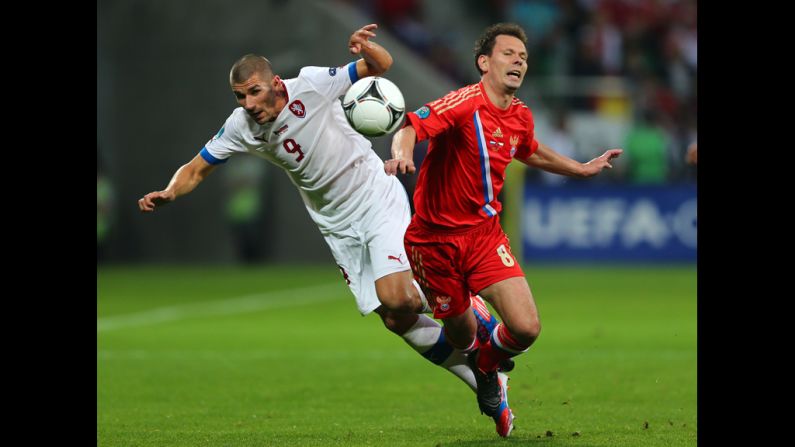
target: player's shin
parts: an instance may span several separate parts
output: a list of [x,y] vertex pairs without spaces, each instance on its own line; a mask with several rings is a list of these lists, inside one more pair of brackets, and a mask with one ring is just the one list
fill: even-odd
[[476,390],[476,383],[473,373],[467,364],[466,350],[454,349],[447,340],[441,325],[433,319],[425,315],[418,315],[417,322],[405,332],[401,336],[411,347],[431,362],[448,370],[467,384],[472,390]]

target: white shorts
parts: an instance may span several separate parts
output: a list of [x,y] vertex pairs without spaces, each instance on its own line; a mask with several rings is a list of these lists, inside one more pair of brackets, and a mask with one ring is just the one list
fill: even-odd
[[358,309],[362,315],[367,315],[381,305],[376,293],[375,280],[390,274],[410,270],[409,264],[404,245],[404,235],[412,217],[406,191],[396,178],[390,177],[395,181],[390,181],[384,194],[372,201],[363,217],[344,229],[336,231],[324,237],[331,250],[332,254],[356,300]]

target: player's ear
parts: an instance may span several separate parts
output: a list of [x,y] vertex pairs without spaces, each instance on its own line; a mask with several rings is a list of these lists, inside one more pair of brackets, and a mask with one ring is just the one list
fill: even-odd
[[272,88],[276,89],[281,83],[282,81],[278,75],[274,75],[272,79],[271,84]]
[[485,55],[480,55],[478,58],[478,66],[480,67],[481,71],[485,73],[486,72],[488,71],[488,57]]

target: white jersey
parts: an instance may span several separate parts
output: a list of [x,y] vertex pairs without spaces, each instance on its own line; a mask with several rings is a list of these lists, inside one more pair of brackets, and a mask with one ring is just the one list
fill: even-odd
[[296,78],[283,80],[287,95],[287,104],[273,122],[260,125],[241,107],[234,110],[216,136],[211,139],[201,151],[203,158],[211,164],[222,163],[235,153],[249,153],[264,158],[282,168],[299,190],[309,214],[324,235],[344,227],[361,217],[371,204],[379,200],[380,193],[393,186],[389,182],[399,182],[396,178],[385,174],[383,162],[374,152],[369,141],[350,127],[345,117],[339,99],[358,78],[355,61],[344,67],[304,67]]

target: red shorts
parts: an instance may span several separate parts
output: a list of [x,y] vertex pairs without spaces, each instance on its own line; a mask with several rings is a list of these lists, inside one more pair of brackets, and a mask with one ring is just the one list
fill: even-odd
[[447,232],[429,229],[418,222],[415,216],[407,229],[404,240],[405,246],[415,278],[422,287],[434,312],[434,317],[441,319],[460,315],[470,307],[470,292],[478,293],[485,288],[505,279],[513,277],[525,277],[521,267],[512,255],[508,238],[499,224],[499,216],[489,219],[485,222],[463,232]]

